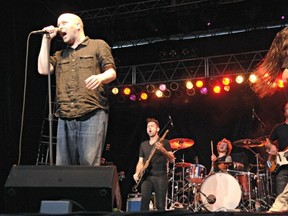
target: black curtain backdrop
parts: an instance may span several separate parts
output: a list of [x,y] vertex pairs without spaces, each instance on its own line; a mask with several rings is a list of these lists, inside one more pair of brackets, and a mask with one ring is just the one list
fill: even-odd
[[[218,141],[225,137],[233,142],[245,138],[255,138],[269,134],[276,123],[283,121],[283,105],[287,101],[283,90],[268,98],[258,99],[246,84],[239,86],[233,84],[230,92],[219,95],[210,94],[187,97],[149,100],[145,102],[118,103],[112,97],[107,142],[110,146],[110,150],[104,151],[103,155],[107,161],[112,162],[117,166],[119,172],[124,170],[126,177],[121,183],[121,191],[124,198],[129,194],[134,183],[132,178],[138,158],[139,143],[147,139],[145,118],[154,117],[158,119],[162,130],[169,120],[168,115],[172,117],[175,126],[168,125],[169,133],[166,139],[181,138],[193,139],[195,143],[192,147],[175,152],[177,163],[183,159],[187,162],[195,163],[195,157],[199,157],[199,163],[210,169],[210,159],[211,153],[210,144],[212,140],[215,148]],[[0,213],[3,209],[3,186],[12,165],[18,163],[19,139],[25,75],[25,64],[27,35],[33,30],[42,29],[42,27],[56,23],[57,15],[45,10],[38,11],[36,7],[42,7],[41,1],[17,1],[11,0],[6,7],[1,8],[6,34],[2,34],[3,57],[0,85],[2,102],[0,104],[1,109],[0,124],[0,184],[1,188],[0,201]],[[47,115],[45,107],[47,95],[47,78],[37,74],[37,57],[42,36],[34,35],[30,41],[27,77],[27,90],[24,120],[21,157],[20,165],[31,164],[36,164],[37,153],[40,135],[42,120]],[[247,149],[234,147],[232,153],[242,153],[248,157],[248,163],[255,163],[255,155]],[[263,128],[257,119],[252,119],[252,111],[253,107],[267,127]],[[263,49],[267,49],[271,42],[272,34],[263,43]],[[139,54],[125,49],[127,59]],[[263,149],[253,148],[256,152],[260,152],[265,157]],[[221,41],[221,47],[225,46],[225,41]],[[244,45],[240,43],[239,48]],[[52,50],[56,49],[52,45]],[[234,47],[234,51],[238,50]]]

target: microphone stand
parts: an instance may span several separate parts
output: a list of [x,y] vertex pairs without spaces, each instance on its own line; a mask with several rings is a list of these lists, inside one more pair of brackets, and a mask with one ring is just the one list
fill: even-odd
[[169,120],[161,130],[159,133],[160,134],[167,128],[170,123],[171,125],[171,120],[169,118]]
[[263,121],[262,121],[254,110],[253,109],[253,114],[260,123],[262,128],[267,128]]
[[[49,111],[48,115],[49,127],[49,158],[50,164],[52,167],[53,163],[53,158],[52,135],[53,135],[52,130],[52,123],[53,119],[52,108],[51,91],[51,81],[50,64],[50,43],[47,42],[47,59],[48,65],[47,69],[48,73],[48,106]],[[43,38],[45,36],[44,34]]]

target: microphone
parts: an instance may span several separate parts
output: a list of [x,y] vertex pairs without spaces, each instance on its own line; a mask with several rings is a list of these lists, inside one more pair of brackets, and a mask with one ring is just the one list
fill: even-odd
[[[36,31],[32,31],[31,34],[48,34],[50,33],[46,30],[34,30]],[[56,28],[58,27],[54,28],[54,33],[55,31],[58,32],[60,31],[60,28]]]
[[170,115],[167,117],[169,117],[171,126],[174,127],[173,121]]
[[216,196],[212,194],[211,194],[207,196],[207,200],[209,204],[214,204],[216,201]]
[[255,113],[254,115],[255,111],[253,107],[252,109],[252,118],[253,122],[255,118]]

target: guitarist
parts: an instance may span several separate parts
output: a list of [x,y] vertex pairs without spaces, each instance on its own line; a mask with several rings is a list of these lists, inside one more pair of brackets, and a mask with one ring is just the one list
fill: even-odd
[[[265,143],[265,147],[267,148],[267,152],[272,156],[274,155],[275,156],[278,152],[279,151],[284,151],[288,146],[288,103],[286,103],[284,107],[284,111],[285,121],[282,123],[278,124],[274,127],[270,136],[269,140],[267,139]],[[288,163],[287,165],[283,165],[281,166],[277,169],[276,184],[277,195],[279,195],[283,191],[285,187],[288,182]],[[275,145],[270,142],[278,141],[278,146]]]
[[[156,205],[157,210],[165,210],[166,196],[167,191],[168,187],[168,175],[167,177],[168,169],[168,162],[174,162],[174,157],[169,141],[165,138],[160,144],[159,129],[159,122],[153,118],[149,118],[146,120],[147,124],[147,133],[150,139],[141,143],[139,153],[139,159],[137,164],[135,173],[133,177],[136,182],[138,182],[142,172],[144,175],[141,179],[142,180],[141,189],[142,196],[141,205],[141,211],[149,210],[149,205],[151,197],[153,192],[155,193]],[[156,150],[148,166],[144,172],[143,172],[143,168],[148,158],[153,147],[157,149]]]

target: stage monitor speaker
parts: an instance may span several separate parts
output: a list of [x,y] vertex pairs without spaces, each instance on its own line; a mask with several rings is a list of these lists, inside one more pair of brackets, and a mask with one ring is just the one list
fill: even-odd
[[41,201],[46,200],[69,200],[73,206],[73,211],[99,211],[110,212],[112,211],[115,197],[115,191],[118,180],[117,170],[115,166],[100,166],[96,167],[90,166],[13,166],[4,186],[5,212],[9,213],[16,212],[40,212]]

